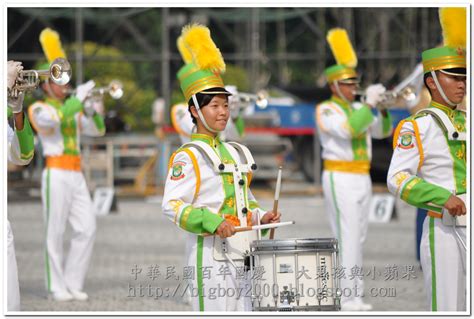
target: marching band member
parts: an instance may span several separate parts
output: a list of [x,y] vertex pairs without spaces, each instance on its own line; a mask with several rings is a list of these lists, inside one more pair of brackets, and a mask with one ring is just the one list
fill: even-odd
[[429,304],[432,311],[466,311],[466,253],[465,248],[466,232],[465,225],[448,225],[449,215],[456,216],[466,215],[466,207],[462,198],[466,192],[466,113],[455,108],[461,103],[466,93],[466,59],[465,52],[466,12],[465,8],[441,8],[440,14],[445,46],[427,50],[422,53],[422,61],[424,69],[424,82],[430,93],[432,100],[429,106],[415,115],[399,123],[394,135],[394,150],[388,175],[388,187],[393,194],[410,204],[428,210],[428,215],[424,221],[420,247],[421,255],[421,262]]
[[[191,141],[191,135],[196,132],[196,121],[192,116],[189,110],[190,107],[186,102],[174,104],[171,109],[171,122],[180,139],[182,145]],[[232,95],[228,95],[228,100],[231,120],[227,124],[225,130],[219,133],[219,137],[221,141],[226,141],[228,135],[230,140],[239,142],[244,133],[244,123],[240,113],[240,109],[238,105],[238,101],[232,102]],[[177,47],[185,65],[178,70],[177,77],[179,81],[186,74],[188,69],[193,67],[193,59],[190,51],[186,47],[182,37],[179,37],[177,41]],[[234,95],[238,93],[235,86],[225,86],[226,90]],[[190,294],[186,294],[185,299],[186,303],[190,304],[191,302]],[[188,252],[184,253],[188,256]]]
[[[59,86],[51,81],[47,81],[41,85],[47,97],[44,101],[39,101],[30,106],[29,111],[30,120],[38,135],[41,142],[46,164],[42,177],[42,197],[46,230],[46,286],[53,299],[58,301],[81,300],[87,300],[88,296],[82,289],[92,253],[96,228],[96,222],[89,191],[81,168],[80,145],[79,138],[81,134],[92,136],[102,136],[105,132],[104,119],[91,107],[86,107],[83,103],[95,85],[93,81],[77,86],[76,95],[65,100],[66,92],[63,87]],[[59,35],[54,31],[48,28],[41,32],[40,41],[49,63],[57,57],[65,57],[59,39]],[[73,231],[68,257],[64,260],[63,252],[63,235],[68,221]]]
[[[175,224],[188,233],[187,248],[188,255],[187,266],[195,269],[196,275],[191,284],[197,291],[192,300],[193,309],[197,311],[239,311],[250,310],[250,300],[244,297],[228,296],[213,298],[208,293],[210,289],[224,288],[237,290],[248,283],[238,275],[238,270],[243,268],[243,254],[247,251],[254,232],[235,232],[235,226],[245,226],[250,224],[279,222],[280,214],[276,212],[266,212],[261,209],[249,189],[252,170],[256,168],[250,153],[245,146],[235,143],[224,143],[218,135],[226,128],[229,117],[228,97],[230,93],[225,89],[220,73],[225,70],[225,65],[219,50],[212,41],[209,29],[198,24],[183,28],[182,38],[185,44],[193,54],[194,62],[187,65],[188,72],[180,77],[181,88],[189,105],[189,110],[196,123],[196,133],[191,135],[191,142],[184,145],[172,155],[165,186],[162,209],[165,215]],[[209,233],[217,236],[202,237],[201,233]],[[228,255],[224,253],[223,244],[227,247]]]
[[[8,96],[9,113],[14,117],[14,130],[7,124],[8,150],[7,148],[8,157],[8,161],[16,165],[28,165],[32,160],[34,153],[34,135],[28,120],[24,115],[23,108],[24,93],[20,92],[17,98]],[[16,258],[14,244],[14,239],[10,223],[7,218],[7,311],[20,311],[20,296]],[[20,62],[12,61],[8,61],[7,66],[7,86],[9,91],[12,90],[19,73],[23,68]]]
[[336,60],[337,64],[327,68],[325,74],[332,93],[331,99],[323,102],[317,106],[316,112],[318,133],[323,150],[324,167],[322,182],[326,208],[334,236],[338,239],[341,265],[347,274],[341,280],[341,289],[351,288],[351,295],[347,297],[343,295],[341,301],[342,310],[371,310],[372,306],[363,302],[360,296],[356,296],[355,290],[363,293],[363,282],[360,276],[350,279],[350,272],[357,267],[362,268],[362,246],[365,240],[368,226],[368,216],[372,187],[369,173],[371,156],[371,139],[388,137],[391,133],[392,129],[390,114],[386,111],[380,111],[374,116],[375,107],[382,99],[385,88],[380,84],[369,86],[366,91],[366,103],[355,102],[357,84],[359,83],[356,70],[357,59],[345,29],[334,29],[329,31],[327,38]]

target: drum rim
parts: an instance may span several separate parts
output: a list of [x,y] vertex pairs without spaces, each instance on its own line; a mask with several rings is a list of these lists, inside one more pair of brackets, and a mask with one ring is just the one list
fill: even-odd
[[285,239],[274,239],[272,240],[268,239],[260,240],[256,240],[251,243],[251,247],[257,250],[264,250],[264,248],[281,247],[293,247],[291,248],[298,247],[317,247],[317,244],[324,245],[337,245],[337,238],[287,238]]

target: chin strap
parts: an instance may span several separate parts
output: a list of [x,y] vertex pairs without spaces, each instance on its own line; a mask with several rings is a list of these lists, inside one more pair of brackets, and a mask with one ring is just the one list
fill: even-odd
[[218,133],[220,132],[211,128],[210,128],[205,119],[201,111],[197,98],[195,94],[193,94],[192,97],[193,101],[199,117],[205,128],[209,131],[213,133]]
[[431,74],[432,76],[436,86],[441,96],[446,103],[453,107],[458,105],[449,100],[439,82],[436,75],[435,71],[431,71]]
[[336,90],[336,91],[341,99],[345,102],[349,104],[350,104],[350,101],[347,100],[340,90],[340,87],[339,86],[338,81],[334,81],[333,83],[334,83]]

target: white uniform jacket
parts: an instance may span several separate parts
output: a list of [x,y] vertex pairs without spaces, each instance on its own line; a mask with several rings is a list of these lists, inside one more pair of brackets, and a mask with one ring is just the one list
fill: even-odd
[[318,105],[316,111],[316,119],[319,136],[323,148],[322,157],[325,161],[325,168],[332,170],[331,167],[338,164],[331,161],[344,162],[363,161],[369,164],[372,157],[371,142],[371,138],[384,138],[390,136],[392,131],[391,116],[383,117],[379,111],[377,116],[373,116],[371,109],[366,105],[356,102],[350,105],[336,97],[332,98]]
[[105,134],[105,128],[102,117],[97,114],[91,117],[85,116],[82,111],[82,105],[78,99],[73,97],[66,100],[63,106],[59,107],[60,102],[50,99],[44,101],[39,101],[30,106],[28,111],[31,122],[37,132],[41,142],[44,156],[57,156],[65,154],[80,155],[80,135],[83,134],[89,136],[101,136]]
[[[234,186],[232,174],[217,174],[204,156],[194,148],[180,148],[172,157],[165,186],[165,192],[163,200],[163,213],[179,227],[187,231],[197,234],[205,232],[213,233],[217,227],[224,219],[221,215],[232,215],[237,216]],[[229,144],[220,142],[219,138],[214,139],[201,134],[193,134],[193,139],[204,141],[217,149],[217,154],[222,158],[224,163],[241,162],[238,152]],[[242,174],[242,179],[245,183],[245,205],[249,211],[259,212],[260,209],[248,186],[251,179],[251,173]],[[252,214],[254,220],[251,222],[256,223],[256,214]],[[223,149],[228,150],[227,154],[220,153]]]

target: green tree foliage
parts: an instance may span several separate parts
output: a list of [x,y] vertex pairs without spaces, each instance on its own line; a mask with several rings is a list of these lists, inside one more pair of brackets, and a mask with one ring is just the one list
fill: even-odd
[[[143,88],[141,87],[133,64],[125,60],[121,60],[122,52],[116,48],[109,46],[105,46],[90,42],[85,42],[83,47],[84,57],[84,65],[83,74],[84,82],[93,79],[96,84],[96,88],[103,87],[107,87],[112,80],[119,80],[123,85],[124,94],[122,98],[118,100],[114,100],[107,94],[104,95],[104,103],[106,111],[112,110],[116,110],[121,118],[132,131],[149,131],[153,129],[153,124],[151,120],[151,107],[153,102],[156,98],[156,92],[151,88]],[[73,44],[66,47],[67,55],[72,56],[76,50],[78,44]],[[72,78],[74,82],[76,66],[74,62],[71,62],[73,73]],[[27,103],[31,104],[34,98],[27,94]],[[37,69],[44,65],[44,61],[37,62]]]
[[[153,89],[145,89],[140,87],[133,64],[125,60],[107,59],[110,57],[118,58],[122,56],[122,52],[116,48],[108,46],[104,46],[91,42],[86,42],[83,47],[84,57],[84,81],[92,79],[96,82],[96,87],[107,87],[112,80],[118,80],[122,82],[124,93],[123,97],[119,100],[114,100],[108,95],[104,95],[104,103],[107,110],[116,109],[119,115],[126,124],[134,131],[148,131],[153,129],[153,125],[151,121],[151,106],[156,96],[156,94]],[[77,45],[73,44],[68,51],[74,52]],[[73,63],[73,70],[76,68]]]
[[251,90],[248,76],[246,71],[244,68],[234,65],[230,64],[226,64],[226,72],[222,75],[223,80],[226,85],[235,85],[239,91],[244,92],[248,92]]

